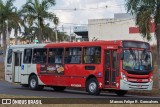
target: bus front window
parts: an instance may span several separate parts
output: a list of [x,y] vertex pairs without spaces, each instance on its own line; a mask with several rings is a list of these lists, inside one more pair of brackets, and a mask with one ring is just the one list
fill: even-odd
[[124,70],[134,72],[135,70],[135,72],[139,71],[138,72],[142,71],[144,72],[148,72],[152,70],[152,56],[151,52],[139,50],[124,50],[124,55],[123,64],[123,68]]

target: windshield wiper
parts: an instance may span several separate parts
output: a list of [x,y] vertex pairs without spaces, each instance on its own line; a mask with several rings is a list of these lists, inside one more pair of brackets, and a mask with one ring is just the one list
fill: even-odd
[[128,49],[130,50],[130,52],[136,62],[136,57],[135,52],[131,49],[133,48]]
[[148,58],[147,50],[145,49],[144,49],[141,55],[141,59],[143,60],[147,60]]

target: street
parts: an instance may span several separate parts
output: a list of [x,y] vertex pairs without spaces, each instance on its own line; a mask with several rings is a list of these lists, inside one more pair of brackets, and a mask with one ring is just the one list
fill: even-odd
[[[35,91],[28,89],[30,88],[21,87],[21,85],[16,84],[12,84],[5,81],[0,81],[0,94],[14,95],[29,96],[45,97],[62,98],[119,98],[116,94],[112,93],[104,92],[106,93],[102,92],[99,96],[94,96],[88,95],[88,93],[84,91],[77,90],[73,90],[67,89],[65,91],[61,92],[57,92],[52,89],[53,88],[46,87],[41,91]],[[150,96],[144,96],[130,95],[126,95],[122,98],[126,97],[129,98],[136,98],[147,97],[147,98]]]

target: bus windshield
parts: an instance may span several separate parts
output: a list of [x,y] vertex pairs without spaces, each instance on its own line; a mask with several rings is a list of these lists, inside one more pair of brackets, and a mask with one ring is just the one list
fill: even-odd
[[134,73],[142,72],[146,73],[144,72],[149,72],[151,71],[153,67],[152,66],[152,55],[150,51],[142,50],[137,50],[127,49],[129,50],[124,50],[123,66],[123,69],[132,73],[134,72]]

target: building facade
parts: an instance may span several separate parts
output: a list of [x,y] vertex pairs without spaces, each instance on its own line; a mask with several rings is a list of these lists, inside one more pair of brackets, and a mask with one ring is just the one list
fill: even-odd
[[[139,29],[135,24],[135,18],[130,16],[131,15],[124,14],[124,17],[123,14],[116,14],[114,18],[110,19],[89,19],[88,22],[88,33],[89,41],[100,40],[135,40],[144,41],[148,42],[147,40],[142,37],[139,31]],[[154,24],[151,24],[151,34],[152,38],[151,41],[149,41],[150,44],[156,44],[156,40],[154,34],[155,29],[154,28]]]

